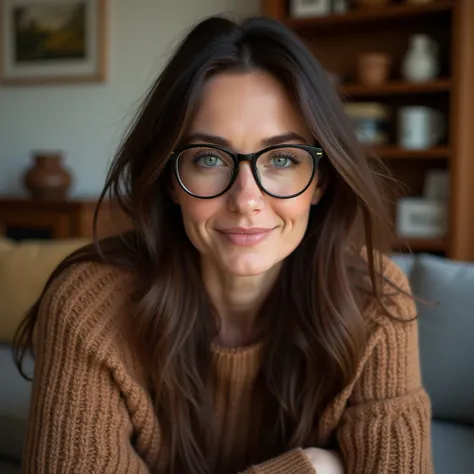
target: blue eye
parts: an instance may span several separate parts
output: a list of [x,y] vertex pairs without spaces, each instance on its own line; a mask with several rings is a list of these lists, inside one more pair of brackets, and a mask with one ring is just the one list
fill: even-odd
[[272,156],[268,157],[267,165],[276,169],[284,169],[291,168],[297,166],[301,163],[301,159],[298,158],[298,156],[291,154],[287,152],[278,152]]
[[206,167],[210,168],[223,165],[224,164],[221,158],[218,156],[211,154],[206,153],[208,154],[203,155],[203,154],[196,156],[193,161],[197,166]]
[[271,159],[271,162],[273,166],[280,168],[284,168],[290,166],[291,166],[292,163],[290,158],[285,156],[276,156]]
[[207,166],[212,166],[210,167],[217,165],[217,164],[220,160],[216,157],[211,155],[209,155],[204,157],[200,160]]

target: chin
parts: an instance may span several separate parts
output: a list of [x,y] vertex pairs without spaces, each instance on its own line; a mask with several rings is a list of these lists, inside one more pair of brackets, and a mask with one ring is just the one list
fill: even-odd
[[266,272],[272,268],[275,264],[275,262],[267,262],[255,257],[251,259],[238,259],[231,261],[224,262],[222,268],[229,274],[234,276],[247,277],[256,276]]

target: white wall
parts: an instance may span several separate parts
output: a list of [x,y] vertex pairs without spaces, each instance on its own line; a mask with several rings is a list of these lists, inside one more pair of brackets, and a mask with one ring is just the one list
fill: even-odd
[[9,86],[0,87],[0,193],[21,194],[25,192],[21,183],[21,176],[30,163],[32,151],[37,149],[60,150],[65,153],[67,166],[72,170],[75,182],[71,191],[72,196],[97,195],[101,190],[108,165],[113,156],[121,137],[146,89],[157,75],[175,45],[190,26],[202,17],[221,12],[235,12],[238,17],[259,13],[260,0],[109,0],[109,80],[102,84],[27,87]]

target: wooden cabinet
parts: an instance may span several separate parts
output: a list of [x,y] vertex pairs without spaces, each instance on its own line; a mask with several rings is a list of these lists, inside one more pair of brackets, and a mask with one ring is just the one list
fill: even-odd
[[[77,237],[92,238],[92,226],[96,199],[79,199],[55,201],[38,201],[33,199],[4,196],[0,198],[0,235],[5,235],[15,238],[73,238]],[[118,233],[128,228],[128,220],[111,202],[107,201],[102,206],[99,216],[98,225],[99,237],[105,237]]]
[[[380,7],[357,7],[345,13],[315,18],[293,19],[289,17],[289,0],[262,0],[264,14],[280,20],[299,35],[314,53],[325,69],[346,79],[339,87],[342,99],[346,101],[375,101],[389,105],[394,110],[406,105],[424,105],[440,111],[447,118],[447,140],[435,148],[417,151],[405,150],[396,146],[396,123],[391,126],[391,142],[374,152],[387,164],[392,176],[400,182],[406,195],[418,196],[422,194],[424,179],[428,170],[448,170],[450,178],[449,215],[449,230],[444,239],[419,239],[396,242],[394,247],[438,253],[454,259],[474,260],[474,137],[474,27],[474,0],[435,0],[425,3],[410,3],[399,0]],[[410,83],[403,80],[400,73],[402,59],[407,50],[410,36],[416,33],[426,33],[438,43],[441,72],[436,79],[423,83]],[[393,60],[393,74],[389,81],[378,86],[366,86],[356,82],[356,61],[358,54],[366,52],[388,52]],[[397,194],[392,196],[394,203],[401,194]]]

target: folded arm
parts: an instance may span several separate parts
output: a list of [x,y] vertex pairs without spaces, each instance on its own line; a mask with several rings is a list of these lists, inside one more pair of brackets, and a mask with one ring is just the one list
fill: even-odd
[[[393,263],[387,259],[391,280],[408,294],[400,293],[387,302],[387,308],[394,317],[403,321],[395,321],[386,316],[375,301],[370,311],[373,321],[377,321],[371,334],[371,340],[376,341],[364,358],[364,363],[359,372],[336,432],[339,449],[342,457],[343,466],[332,463],[331,470],[327,470],[319,464],[311,462],[303,450],[292,451],[261,465],[249,469],[245,474],[269,474],[289,472],[322,474],[326,472],[339,472],[344,469],[345,474],[399,474],[403,473],[418,474],[433,474],[430,435],[431,412],[429,399],[421,384],[419,360],[417,321],[411,321],[417,313],[413,299],[409,296],[410,290],[407,279]],[[386,291],[394,291],[390,285]]]
[[[400,322],[391,319],[385,315],[379,315],[379,323],[374,334],[378,341],[367,360],[355,385],[342,419],[337,435],[338,443],[344,459],[347,474],[376,474],[380,473],[389,474],[409,473],[414,474],[429,474],[433,473],[430,439],[430,422],[431,418],[430,401],[421,383],[418,342],[418,323],[412,320],[416,314],[416,308],[412,298],[402,293],[394,297],[388,308],[395,317],[405,320]],[[398,270],[398,286],[408,293],[410,289],[406,277]]]

